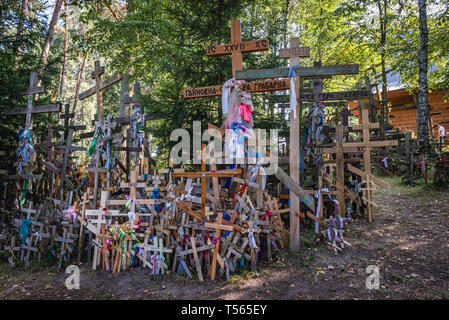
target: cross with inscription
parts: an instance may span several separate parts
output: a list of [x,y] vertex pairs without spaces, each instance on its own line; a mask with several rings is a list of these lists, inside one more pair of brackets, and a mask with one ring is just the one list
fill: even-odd
[[[242,42],[241,35],[241,27],[240,20],[233,20],[231,23],[231,43],[229,44],[211,45],[206,48],[206,55],[211,56],[232,55],[232,69],[233,77],[235,77],[236,72],[243,69],[242,54],[244,52],[266,51],[270,47],[267,39]],[[289,83],[288,79],[281,79],[279,80],[275,80],[252,82],[244,84],[244,89],[253,93],[256,92],[262,92],[282,90],[289,90]],[[211,86],[195,88],[186,88],[184,91],[184,98],[189,99],[209,97],[220,96],[222,95],[222,84],[217,86]],[[309,56],[310,49],[306,48],[298,48],[298,54],[302,54],[302,56]]]

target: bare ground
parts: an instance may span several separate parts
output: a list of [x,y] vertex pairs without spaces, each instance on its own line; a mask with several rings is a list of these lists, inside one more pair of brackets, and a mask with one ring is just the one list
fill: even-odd
[[[0,299],[227,299],[424,299],[449,299],[449,191],[439,191],[425,187],[409,188],[397,185],[397,181],[387,179],[393,186],[391,192],[376,193],[375,200],[379,207],[375,209],[374,223],[369,224],[363,220],[357,220],[349,226],[345,238],[354,246],[337,255],[327,249],[325,245],[316,243],[305,235],[302,241],[302,249],[300,255],[280,250],[271,265],[258,266],[258,271],[232,276],[230,280],[213,283],[209,280],[204,283],[171,274],[153,279],[148,270],[140,268],[114,275],[101,271],[91,271],[88,265],[81,265],[81,290],[67,290],[64,282],[69,275],[52,267],[34,266],[28,270],[21,268],[11,269],[7,263],[0,264]],[[365,283],[367,276],[366,269],[370,264],[380,267],[380,289],[367,290]]]

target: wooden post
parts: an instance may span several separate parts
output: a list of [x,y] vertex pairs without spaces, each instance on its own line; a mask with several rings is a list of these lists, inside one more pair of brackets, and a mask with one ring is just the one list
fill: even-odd
[[206,175],[205,177],[206,169],[206,163],[205,159],[206,153],[205,155],[206,148],[206,144],[202,144],[201,161],[201,170],[202,174],[201,181],[201,213],[202,217],[205,217],[206,197]]
[[[290,154],[289,152],[290,162],[289,167],[291,179],[300,186],[300,176],[299,172],[300,168],[300,123],[301,113],[300,102],[298,98],[298,102],[296,108],[296,119],[294,116],[294,112],[290,112]],[[290,189],[290,250],[297,252],[300,250],[300,219],[294,213],[300,211],[300,198]],[[290,57],[290,66],[294,66],[299,64],[299,55],[294,55]],[[290,48],[299,48],[299,38],[294,38],[290,40]],[[299,97],[299,76],[295,82],[295,87],[289,90],[296,90],[296,97]]]
[[342,124],[336,127],[336,153],[337,175],[337,187],[338,195],[337,193],[339,213],[340,217],[345,217],[345,207],[344,184],[344,162],[343,155],[344,157],[343,150],[343,132],[344,128]]

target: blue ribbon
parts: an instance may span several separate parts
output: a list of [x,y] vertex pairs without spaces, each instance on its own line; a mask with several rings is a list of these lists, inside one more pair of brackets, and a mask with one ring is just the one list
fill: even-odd
[[[228,178],[228,179],[225,184],[225,188],[228,189],[229,189],[229,188],[232,178]],[[230,169],[234,169],[236,168],[236,164],[231,164]]]
[[[158,199],[160,196],[160,194],[157,188],[155,188],[152,192],[152,199]],[[158,204],[154,204],[154,206],[157,212],[161,211],[160,210],[160,206]]]
[[296,75],[294,71],[294,70],[300,67],[300,64],[296,64],[298,65],[292,66],[290,67],[288,76],[289,78],[294,77],[295,79]]
[[[224,219],[229,222],[230,221],[230,217],[225,213],[222,215],[223,219]],[[224,238],[228,237],[228,236],[230,233],[230,231],[226,231],[223,236]]]
[[31,222],[30,219],[23,219],[22,222],[21,228],[19,233],[22,237],[21,238],[21,243],[22,245],[26,245],[26,241],[28,234],[30,223]]

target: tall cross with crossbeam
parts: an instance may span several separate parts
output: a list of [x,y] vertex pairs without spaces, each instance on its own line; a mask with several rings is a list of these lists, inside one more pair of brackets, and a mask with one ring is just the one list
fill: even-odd
[[[338,75],[357,74],[359,71],[359,65],[350,65],[315,66],[311,67],[299,67],[294,70],[296,77],[309,79],[333,76]],[[295,120],[291,111],[290,118],[290,175],[294,182],[299,183],[299,166],[300,152],[299,119],[300,113],[299,104],[298,102],[296,113],[298,115]],[[276,69],[267,69],[251,70],[237,71],[235,78],[237,80],[256,80],[272,78],[284,78],[289,76],[290,68],[278,68]],[[294,200],[295,195],[291,193],[290,198],[291,208],[290,212],[291,218],[294,225],[290,227],[294,233],[291,232],[290,250],[299,251],[299,220],[295,214],[299,209],[299,200]],[[299,89],[299,78],[294,86]],[[299,59],[297,63],[291,61],[291,66],[299,64]],[[295,40],[292,45],[297,44]],[[297,97],[301,97],[298,92]]]
[[[229,44],[211,45],[206,48],[206,55],[210,57],[215,56],[228,55],[232,55],[232,72],[234,77],[238,71],[243,69],[242,53],[249,52],[266,51],[269,47],[269,43],[267,39],[242,42],[241,35],[241,25],[239,20],[233,20],[231,23],[231,43]],[[245,83],[243,86],[246,91],[250,91],[251,93],[260,92],[265,92],[283,90],[289,90],[289,83],[288,79],[281,79],[279,80],[274,80],[251,82]],[[186,88],[184,91],[184,99],[190,99],[221,96],[223,85],[217,85],[215,86],[210,86],[194,88]],[[305,57],[309,56],[310,52],[309,48],[297,48],[297,52],[294,53]],[[288,51],[286,54],[290,54]]]
[[105,67],[100,65],[100,61],[95,61],[94,66],[95,64],[95,69],[91,74],[91,78],[95,80],[95,86],[80,94],[79,96],[79,100],[83,100],[95,94],[96,94],[97,104],[98,119],[100,120],[104,118],[103,97],[103,90],[112,85],[118,82],[123,78],[122,74],[118,74],[103,81],[102,81],[101,77],[105,72]]
[[38,106],[34,106],[34,96],[41,93],[45,92],[45,88],[42,86],[38,86],[38,76],[37,72],[31,72],[30,77],[29,88],[25,90],[22,94],[28,96],[27,108],[14,109],[9,111],[2,112],[1,115],[11,115],[26,114],[26,123],[25,125],[26,129],[31,130],[32,126],[32,114],[39,113],[56,112],[60,112],[61,107],[60,104],[54,104]]

